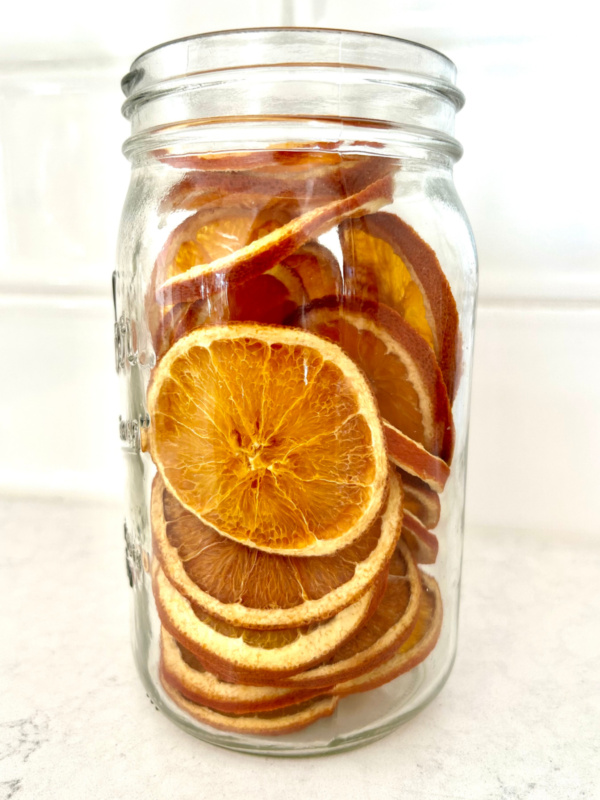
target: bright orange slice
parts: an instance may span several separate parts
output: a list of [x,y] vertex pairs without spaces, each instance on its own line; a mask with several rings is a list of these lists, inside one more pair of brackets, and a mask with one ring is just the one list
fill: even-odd
[[399,480],[392,475],[389,495],[384,511],[367,531],[354,542],[332,555],[311,558],[276,555],[247,547],[219,534],[182,506],[165,488],[158,475],[153,484],[152,507],[153,550],[170,582],[197,607],[217,618],[233,625],[261,629],[288,628],[326,619],[357,600],[371,586],[388,564],[400,535],[402,514],[402,494]]
[[436,527],[439,521],[441,512],[441,505],[439,496],[436,492],[429,488],[425,482],[407,473],[402,470],[398,470],[404,489],[404,503],[405,509],[418,518],[425,527],[430,530]]
[[305,213],[257,240],[231,254],[209,261],[196,263],[187,270],[168,279],[157,289],[157,301],[170,306],[180,302],[192,302],[200,298],[206,298],[234,282],[241,283],[267,271],[310,241],[346,219],[369,213],[391,202],[393,182],[391,176],[387,175],[354,194],[327,203]]
[[397,313],[383,304],[350,301],[334,302],[326,299],[300,311],[292,321],[337,343],[363,371],[371,383],[383,420],[422,446],[430,453],[450,463],[454,439],[451,409],[442,376],[430,347]]
[[382,212],[344,223],[339,230],[346,265],[349,270],[359,269],[361,273],[369,275],[370,296],[396,310],[434,349],[451,401],[454,397],[457,386],[457,372],[460,362],[460,345],[457,307],[448,281],[432,248],[423,241],[413,228],[393,214]]
[[422,586],[421,599],[416,623],[410,635],[400,646],[393,656],[380,665],[360,676],[336,685],[333,690],[340,698],[357,692],[363,692],[379,687],[412,669],[424,661],[434,648],[439,638],[442,625],[443,610],[439,588],[434,578],[420,571]]
[[161,678],[164,690],[173,703],[200,723],[225,731],[243,734],[272,736],[291,733],[302,729],[320,719],[332,715],[339,701],[337,697],[330,696],[306,701],[296,705],[271,711],[261,712],[241,716],[234,714],[216,711],[188,700],[168,683],[161,674]]
[[259,712],[270,711],[299,703],[321,694],[322,690],[276,688],[266,686],[260,687],[228,683],[206,670],[195,656],[180,645],[165,630],[161,628],[161,675],[163,680],[189,700],[218,711],[239,714],[253,714]]
[[405,512],[403,523],[402,538],[409,548],[415,560],[419,564],[432,564],[436,562],[439,546],[438,537],[432,533],[423,525],[419,519],[409,512]]
[[258,631],[234,626],[221,622],[194,608],[170,583],[156,562],[153,567],[153,590],[159,617],[165,629],[188,650],[195,655],[205,668],[230,682],[239,682],[260,685],[269,685],[277,679],[300,672],[324,660],[359,628],[372,612],[372,605],[379,596],[379,586],[371,588],[355,603],[342,610],[333,618],[322,623],[296,628],[274,631]]
[[356,633],[334,652],[333,656],[321,665],[292,676],[274,679],[274,685],[301,688],[325,688],[368,671],[389,657],[410,634],[416,622],[418,610],[420,606],[421,584],[417,568],[408,548],[401,540],[391,562],[384,593],[374,613]]
[[147,439],[151,455],[169,492],[186,508],[225,536],[265,551],[290,555],[327,555],[353,542],[375,521],[384,500],[388,478],[387,456],[376,401],[360,370],[337,345],[301,329],[241,324],[200,328],[176,342],[156,366],[148,392],[149,429]]

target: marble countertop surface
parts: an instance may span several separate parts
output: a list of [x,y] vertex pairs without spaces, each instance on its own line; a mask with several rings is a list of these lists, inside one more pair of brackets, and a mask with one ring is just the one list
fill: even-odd
[[150,705],[135,670],[129,644],[129,589],[125,574],[120,509],[112,505],[68,501],[0,500],[0,691],[0,800],[152,800],[255,799],[370,800],[409,798],[416,800],[572,800],[600,798],[600,539],[512,530],[469,530],[466,535],[458,658],[444,691],[418,716],[386,738],[361,749],[324,758],[292,760],[243,755],[210,746],[185,734]]

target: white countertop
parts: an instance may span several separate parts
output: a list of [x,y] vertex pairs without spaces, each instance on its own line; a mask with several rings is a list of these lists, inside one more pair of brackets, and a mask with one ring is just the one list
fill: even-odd
[[0,600],[1,614],[0,800],[163,800],[239,799],[385,800],[497,800],[594,800],[600,795],[600,538],[502,530],[470,530],[466,538],[460,636],[457,661],[445,689],[420,715],[381,741],[361,749],[329,757],[294,760],[243,755],[213,747],[186,735],[152,707],[136,674],[129,645],[129,589],[125,572],[120,508],[94,503],[3,499],[0,503]]

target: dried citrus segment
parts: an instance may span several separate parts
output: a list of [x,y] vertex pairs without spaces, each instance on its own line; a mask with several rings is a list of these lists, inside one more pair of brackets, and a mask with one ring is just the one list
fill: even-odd
[[425,527],[430,530],[436,527],[439,521],[441,512],[441,505],[439,495],[434,491],[423,481],[399,469],[398,473],[401,479],[404,490],[404,505],[405,509],[418,518]]
[[189,269],[166,280],[157,290],[157,299],[159,303],[171,305],[181,302],[190,302],[210,296],[232,282],[243,282],[268,270],[289,256],[310,240],[319,236],[345,219],[374,211],[391,201],[392,181],[391,176],[384,176],[357,193],[333,201],[305,213],[232,254],[193,266]]
[[154,552],[170,582],[195,605],[215,617],[231,624],[251,628],[285,628],[327,619],[359,598],[373,583],[385,568],[394,550],[401,531],[402,497],[400,482],[392,475],[389,495],[384,511],[367,531],[351,544],[332,555],[311,558],[275,555],[247,547],[219,534],[182,506],[165,488],[161,479],[157,475],[152,490],[152,523]]
[[151,423],[147,432],[150,451],[168,490],[187,508],[220,533],[250,546],[287,555],[327,555],[351,543],[373,523],[384,501],[388,474],[387,455],[375,400],[362,373],[337,345],[303,330],[271,326],[238,324],[198,329],[178,341],[157,364],[148,393],[148,407]]
[[362,692],[377,688],[412,669],[425,660],[437,643],[441,631],[443,612],[440,591],[434,578],[420,571],[422,586],[421,598],[416,623],[410,635],[400,646],[393,656],[383,663],[362,675],[350,680],[340,683],[332,690],[341,697],[358,692]]
[[321,695],[323,690],[291,689],[268,687],[258,687],[226,682],[204,668],[199,660],[190,652],[177,643],[173,637],[161,628],[161,672],[163,680],[189,700],[219,711],[240,714],[249,714],[274,710],[299,703],[315,696],[318,691]]
[[198,658],[205,668],[231,682],[265,684],[277,678],[296,673],[322,661],[353,634],[368,616],[376,592],[372,587],[355,603],[342,610],[330,620],[319,624],[277,631],[259,631],[231,626],[193,608],[189,601],[180,594],[167,579],[157,563],[153,567],[153,590],[159,616],[165,629]]
[[391,462],[404,471],[422,480],[434,491],[440,493],[442,492],[450,474],[450,468],[446,462],[428,452],[424,447],[389,424],[384,420],[383,425],[388,454]]
[[306,304],[327,296],[338,296],[342,294],[343,288],[342,274],[337,259],[327,248],[317,242],[310,242],[288,258],[282,263],[287,271],[292,273],[301,282],[303,289],[303,300]]
[[444,383],[432,350],[396,312],[382,304],[348,301],[340,303],[326,299],[298,312],[292,321],[337,343],[363,371],[372,385],[383,419],[434,455],[450,463],[454,441],[452,415]]
[[199,722],[224,731],[255,735],[277,735],[291,733],[302,729],[316,721],[333,713],[339,701],[337,697],[327,697],[310,700],[286,708],[240,716],[217,711],[190,701],[168,683],[161,674],[161,680],[166,694],[177,706]]
[[415,560],[419,564],[432,564],[436,562],[439,546],[438,537],[427,529],[420,521],[420,520],[409,512],[405,512],[402,531],[402,538],[409,548]]
[[375,611],[365,624],[333,654],[331,658],[321,665],[288,678],[276,679],[277,685],[289,687],[323,688],[363,673],[389,657],[410,634],[415,623],[420,603],[421,585],[417,568],[408,548],[401,540],[391,562],[384,593]]
[[457,307],[448,281],[432,248],[423,241],[413,228],[393,214],[382,212],[344,223],[339,230],[345,262],[349,269],[357,269],[368,276],[369,296],[395,309],[434,349],[451,400],[454,399],[457,383],[457,368],[460,348]]

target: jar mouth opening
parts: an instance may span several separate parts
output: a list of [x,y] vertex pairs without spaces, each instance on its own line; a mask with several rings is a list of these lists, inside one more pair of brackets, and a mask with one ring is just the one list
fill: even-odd
[[166,87],[191,80],[202,81],[202,76],[227,70],[276,67],[315,67],[369,70],[388,73],[393,83],[395,73],[401,73],[417,86],[422,82],[433,86],[459,110],[464,103],[464,96],[455,85],[456,67],[448,57],[427,45],[388,35],[340,29],[298,27],[265,27],[216,31],[181,38],[165,42],[148,49],[135,58],[120,85],[127,99],[122,110],[128,118],[135,103]]

